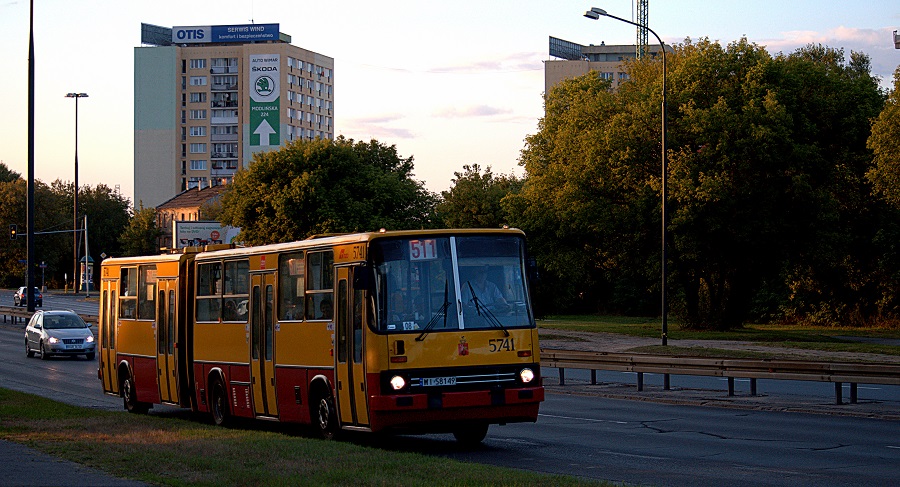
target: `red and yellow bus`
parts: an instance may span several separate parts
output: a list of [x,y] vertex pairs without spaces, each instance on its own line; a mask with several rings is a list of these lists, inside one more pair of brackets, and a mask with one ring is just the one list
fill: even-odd
[[156,403],[208,412],[217,425],[236,417],[310,424],[321,437],[329,438],[341,431],[452,432],[461,443],[482,442],[491,424],[536,421],[544,390],[541,385],[538,334],[530,303],[524,234],[515,229],[467,230],[386,231],[315,238],[297,242],[242,248],[190,248],[164,255],[106,259],[102,264],[98,372],[105,393],[122,397],[127,411],[145,412]]

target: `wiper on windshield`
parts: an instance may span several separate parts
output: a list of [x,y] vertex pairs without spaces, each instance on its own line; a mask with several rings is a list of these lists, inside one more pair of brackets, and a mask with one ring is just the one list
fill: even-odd
[[485,319],[490,325],[503,331],[505,336],[510,336],[508,330],[500,322],[492,312],[485,305],[481,304],[469,280],[466,282],[472,295],[472,300],[475,306],[477,314],[480,316],[484,316]]
[[444,319],[444,326],[446,329],[447,319],[447,310],[451,303],[449,302],[448,295],[449,291],[448,284],[445,280],[445,287],[444,302],[442,305],[426,325],[420,335],[416,339],[416,341],[422,341],[428,333],[438,321],[442,315]]

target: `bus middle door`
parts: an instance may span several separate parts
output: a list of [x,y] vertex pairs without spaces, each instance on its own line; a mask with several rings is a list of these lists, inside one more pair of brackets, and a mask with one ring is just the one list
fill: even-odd
[[177,279],[159,279],[157,287],[157,311],[156,315],[157,325],[156,329],[157,347],[157,369],[160,398],[162,402],[178,403],[175,345],[176,331],[176,309]]
[[260,274],[253,274],[251,278],[251,307],[250,311],[251,339],[251,382],[253,391],[254,407],[255,414],[259,415],[277,417],[278,413],[277,400],[275,392],[274,357],[274,342],[275,338],[274,327],[274,291],[275,275],[271,272]]
[[340,267],[336,268],[337,292],[336,334],[337,342],[337,390],[341,424],[350,424],[362,426],[368,425],[367,398],[364,356],[364,331],[363,327],[364,291],[352,289],[352,267]]

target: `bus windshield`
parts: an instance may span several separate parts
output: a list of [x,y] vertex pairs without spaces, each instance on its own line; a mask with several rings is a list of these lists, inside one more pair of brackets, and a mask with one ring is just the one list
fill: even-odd
[[370,254],[374,262],[377,319],[376,328],[382,332],[420,333],[467,329],[511,328],[534,327],[534,322],[529,303],[524,268],[524,241],[518,235],[472,235],[409,239],[380,239],[373,242]]

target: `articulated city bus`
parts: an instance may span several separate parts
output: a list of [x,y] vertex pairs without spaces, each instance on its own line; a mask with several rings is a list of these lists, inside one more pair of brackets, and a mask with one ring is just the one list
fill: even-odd
[[216,247],[190,248],[163,255],[108,259],[102,262],[98,373],[105,393],[122,397],[127,411],[146,412],[154,404],[166,404],[209,413],[217,425],[234,418],[256,418],[312,425],[319,436],[330,438],[340,431],[452,432],[461,443],[482,442],[490,424],[536,421],[544,390],[541,385],[538,335],[530,303],[524,236],[518,229],[478,230],[385,231],[307,239],[303,241],[246,248]]

